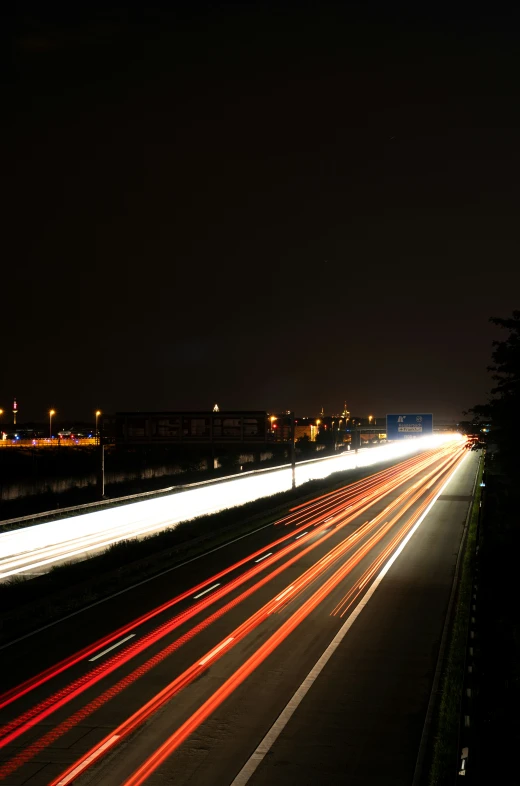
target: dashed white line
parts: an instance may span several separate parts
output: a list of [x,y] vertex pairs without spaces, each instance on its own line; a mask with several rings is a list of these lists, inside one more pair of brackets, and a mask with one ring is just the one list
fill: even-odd
[[291,585],[291,586],[285,589],[279,596],[275,598],[275,601],[277,601],[281,599],[282,598],[294,588],[294,585]]
[[85,769],[109,747],[115,743],[119,739],[120,735],[114,735],[97,749],[91,753],[88,757],[57,783],[56,786],[65,786],[75,779],[79,773]]
[[94,661],[106,654],[112,650],[120,646],[133,637],[137,634],[132,633],[127,636],[101,652],[89,659],[89,663],[90,662]]
[[329,555],[323,558],[320,562],[323,564],[331,560],[335,555],[333,554],[329,554]]
[[197,599],[203,596],[217,587],[220,586],[220,582],[211,586],[200,593],[194,596],[193,595],[194,599]]
[[264,560],[273,554],[273,552],[269,552],[258,559],[254,561],[256,562],[254,563],[258,563]]
[[234,637],[229,637],[216,648],[206,656],[203,660],[199,662],[199,665],[204,665],[220,651],[232,641],[233,641]]
[[299,539],[305,535],[309,533],[306,530],[306,532],[299,534],[301,535],[296,536],[295,540]]

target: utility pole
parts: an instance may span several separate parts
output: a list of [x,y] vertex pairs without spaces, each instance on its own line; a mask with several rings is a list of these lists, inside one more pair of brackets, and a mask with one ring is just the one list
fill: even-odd
[[296,489],[296,478],[295,445],[295,423],[294,410],[291,413],[291,457],[292,479],[292,489]]
[[101,455],[101,499],[105,499],[105,464],[104,449],[104,445],[102,441],[100,447]]

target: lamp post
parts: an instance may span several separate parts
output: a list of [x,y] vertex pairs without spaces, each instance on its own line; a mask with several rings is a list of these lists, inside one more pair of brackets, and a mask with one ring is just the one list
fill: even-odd
[[291,458],[292,480],[292,489],[296,489],[296,471],[295,448],[295,427],[294,410],[291,414]]
[[101,414],[101,410],[96,410],[95,415],[95,439],[97,443],[98,445],[99,443],[98,422],[98,419]]
[[4,409],[0,409],[0,440],[4,439],[3,438],[3,432],[1,426],[1,419],[4,413]]
[[51,409],[49,412],[49,437],[51,440],[52,436],[52,416],[56,414],[54,409]]

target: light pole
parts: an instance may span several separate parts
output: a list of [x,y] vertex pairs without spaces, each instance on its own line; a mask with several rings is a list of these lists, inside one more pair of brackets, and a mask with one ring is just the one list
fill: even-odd
[[51,409],[49,412],[49,438],[52,439],[52,416],[56,414],[54,409]]
[[3,438],[3,432],[1,426],[1,419],[4,413],[4,409],[0,409],[0,440],[4,439]]
[[104,446],[105,445],[101,444],[101,499],[105,499],[105,463],[104,450]]
[[296,489],[296,471],[295,448],[295,427],[294,410],[291,414],[291,457],[292,479],[292,489]]
[[98,419],[101,414],[101,411],[97,410],[95,413],[95,439],[97,443],[98,445],[99,443],[98,422]]

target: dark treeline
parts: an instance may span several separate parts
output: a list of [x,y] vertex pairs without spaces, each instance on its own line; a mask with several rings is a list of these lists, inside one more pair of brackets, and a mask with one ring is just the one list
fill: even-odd
[[520,497],[520,465],[517,454],[517,419],[520,412],[520,311],[514,311],[510,318],[491,318],[492,322],[504,330],[504,339],[493,343],[492,362],[488,369],[492,374],[494,383],[488,403],[476,405],[471,411],[478,426],[489,431],[485,436],[487,445],[484,476],[483,513],[479,536],[478,570],[479,592],[477,640],[475,650],[479,680],[475,706],[476,712],[475,739],[472,752],[474,763],[476,755],[476,783],[518,783],[506,752],[515,750],[520,734],[520,725],[516,709],[520,698],[520,628],[518,607],[517,556],[520,551],[520,523],[518,512]]

